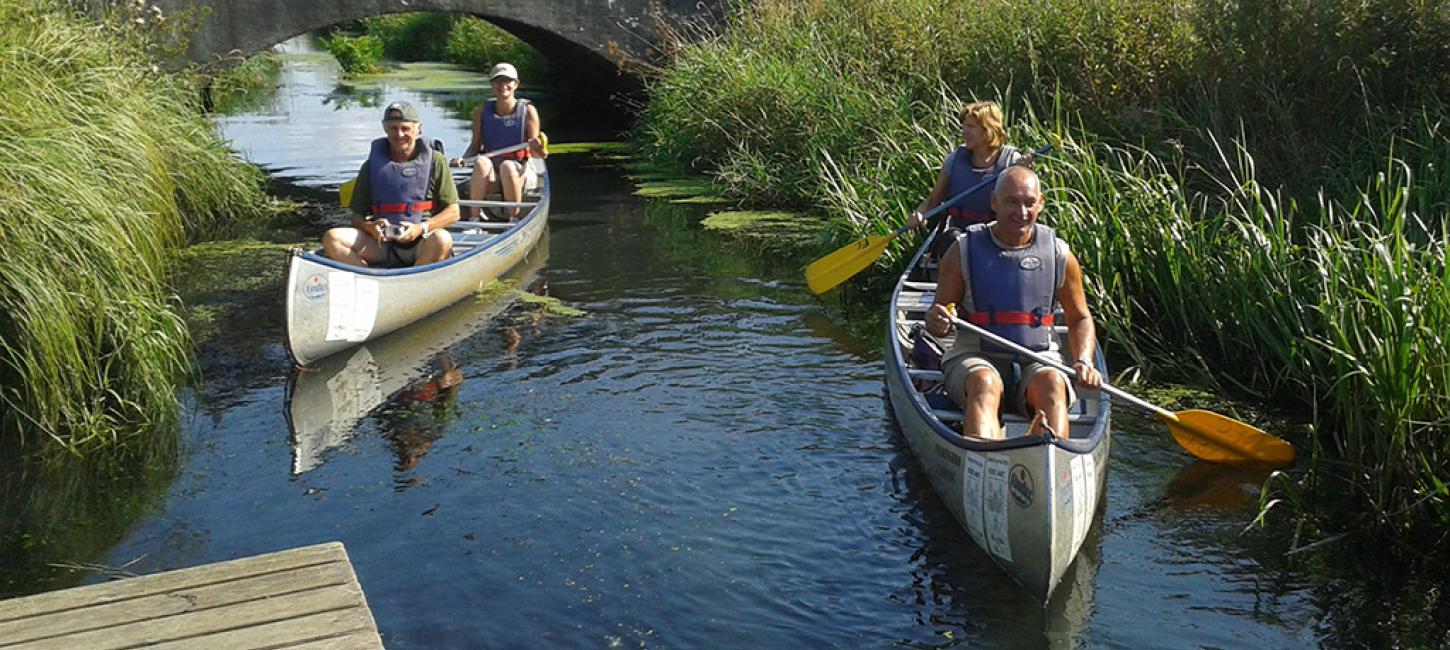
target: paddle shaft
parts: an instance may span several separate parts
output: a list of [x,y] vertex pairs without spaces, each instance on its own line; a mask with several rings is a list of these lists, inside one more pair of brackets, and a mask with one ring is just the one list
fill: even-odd
[[[980,182],[945,200],[938,205],[922,215],[923,222],[928,220],[970,195],[974,194],[990,184],[994,183],[1001,173],[990,175]],[[1052,150],[1053,146],[1049,144],[1041,147],[1033,152],[1034,158],[1046,154]],[[910,229],[904,225],[894,232],[895,235],[903,234]],[[927,223],[928,230],[934,228],[939,224],[933,223]]]
[[[1076,378],[1078,373],[1072,368],[992,332],[956,317],[952,317],[952,321],[957,327],[962,327],[997,345],[1066,373],[1069,377]],[[1128,402],[1133,405],[1154,413],[1159,416],[1175,420],[1177,415],[1114,387],[1104,382],[1101,386],[1101,390],[1115,397]]]
[[502,148],[494,151],[479,154],[473,157],[463,159],[463,164],[475,164],[478,157],[490,157],[519,151],[528,147],[530,143],[526,142],[520,144]]

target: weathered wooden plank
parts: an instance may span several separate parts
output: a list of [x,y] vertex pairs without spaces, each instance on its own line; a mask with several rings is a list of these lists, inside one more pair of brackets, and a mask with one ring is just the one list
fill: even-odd
[[178,589],[199,587],[230,582],[264,574],[331,563],[348,563],[346,552],[340,542],[323,544],[123,580],[0,601],[0,623],[53,612],[72,610],[170,592]]
[[[291,648],[300,645],[334,640],[338,638],[353,638],[352,645],[343,647],[379,649],[382,645],[371,618],[365,610],[353,608],[309,615],[245,628],[189,637],[159,644],[146,646],[147,650],[254,650],[260,648]],[[366,640],[371,634],[371,646],[358,643]]]
[[2,646],[9,650],[71,650],[77,648],[92,650],[121,650],[186,639],[339,610],[359,609],[362,601],[358,589],[349,585],[327,587],[240,603],[229,606],[141,621],[74,634],[22,643],[14,646]]
[[383,647],[379,635],[375,630],[370,629],[347,635],[289,645],[280,646],[278,650],[377,650]]
[[15,643],[116,626],[131,622],[176,615],[231,605],[257,599],[337,585],[355,585],[355,576],[347,564],[333,562],[326,564],[262,574],[196,588],[182,587],[166,593],[101,603],[94,606],[63,610],[0,623],[0,643]]

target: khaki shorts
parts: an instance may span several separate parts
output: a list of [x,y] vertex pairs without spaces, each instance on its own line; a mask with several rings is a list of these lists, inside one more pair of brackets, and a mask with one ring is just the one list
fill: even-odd
[[[1052,372],[1062,377],[1067,388],[1067,402],[1070,406],[1077,400],[1071,379],[1063,372],[1051,366],[1035,361],[1029,361],[1014,364],[1015,358],[1010,355],[978,353],[963,355],[943,362],[944,384],[948,395],[964,412],[967,408],[964,386],[967,378],[977,368],[987,368],[996,374],[1004,387],[1002,405],[1004,411],[1010,408],[1013,412],[1028,418],[1032,416],[1026,405],[1026,388],[1032,377],[1041,372]],[[1056,361],[1061,361],[1061,354],[1056,351],[1047,351],[1040,354]]]

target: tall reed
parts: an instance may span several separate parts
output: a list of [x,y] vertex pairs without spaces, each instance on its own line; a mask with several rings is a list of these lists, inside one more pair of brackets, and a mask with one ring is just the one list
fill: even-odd
[[163,426],[175,416],[174,386],[188,364],[188,337],[170,296],[164,291],[164,270],[170,249],[190,241],[226,233],[257,214],[263,198],[260,173],[233,157],[201,114],[193,88],[155,67],[138,42],[118,36],[115,30],[82,20],[46,1],[0,4],[0,138],[12,144],[0,151],[0,194],[6,197],[0,220],[6,243],[0,252],[0,436],[21,448],[84,450],[92,445],[121,442],[141,422]]

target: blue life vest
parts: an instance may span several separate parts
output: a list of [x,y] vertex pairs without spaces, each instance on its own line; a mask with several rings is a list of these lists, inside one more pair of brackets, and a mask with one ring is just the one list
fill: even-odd
[[[972,152],[960,145],[946,163],[949,173],[949,186],[948,197],[954,196],[1003,171],[1012,164],[1023,158],[1022,154],[1010,145],[1003,144],[993,165],[984,169],[972,168]],[[987,223],[994,219],[990,203],[992,188],[988,187],[978,191],[962,199],[947,209],[951,226],[963,229],[974,223]]]
[[[503,116],[496,115],[496,100],[487,100],[483,106],[482,117],[483,153],[521,144],[526,141],[525,132],[529,100],[517,99],[515,111],[509,115]],[[495,160],[527,160],[529,150],[523,149],[518,151],[496,156]]]
[[[978,225],[969,228],[959,244],[967,246],[970,268],[970,290],[974,312],[966,315],[966,320],[1034,351],[1050,350],[1058,280],[1057,240],[1054,229],[1038,224],[1030,245],[1020,249],[1003,249],[993,238],[988,226]],[[983,338],[980,349],[989,352],[1005,351]]]
[[379,138],[373,141],[369,157],[369,188],[372,214],[394,224],[421,222],[432,208],[432,202],[427,199],[433,168],[433,150],[429,143],[420,138],[415,142],[415,155],[411,160],[400,162],[392,161],[390,154],[390,147],[387,138]]

